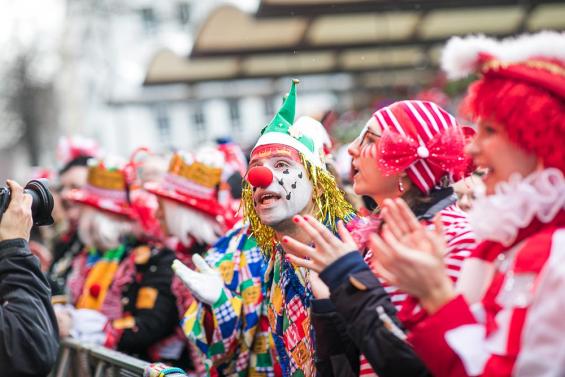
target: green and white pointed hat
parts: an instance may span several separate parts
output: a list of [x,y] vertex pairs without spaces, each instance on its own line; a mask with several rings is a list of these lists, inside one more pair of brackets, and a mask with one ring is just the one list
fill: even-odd
[[322,161],[318,143],[315,143],[313,134],[316,130],[308,128],[309,122],[301,122],[294,124],[296,101],[296,85],[300,81],[293,78],[290,90],[281,107],[274,117],[261,131],[261,135],[254,148],[254,151],[258,147],[271,144],[277,144],[291,147],[303,154],[305,158],[315,166],[325,169],[325,165]]

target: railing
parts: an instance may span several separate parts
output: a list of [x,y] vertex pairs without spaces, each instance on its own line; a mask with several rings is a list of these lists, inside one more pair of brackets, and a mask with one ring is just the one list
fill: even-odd
[[[77,341],[69,338],[61,341],[61,345],[56,365],[50,376],[57,377],[143,377],[146,369],[150,364],[147,362],[124,354],[101,346],[80,343]],[[185,376],[184,374],[176,373],[167,375],[168,377]]]

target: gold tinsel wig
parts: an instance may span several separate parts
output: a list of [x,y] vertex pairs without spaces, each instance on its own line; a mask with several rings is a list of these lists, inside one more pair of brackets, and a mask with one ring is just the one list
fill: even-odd
[[[345,199],[344,194],[339,188],[334,177],[326,170],[315,166],[311,163],[300,153],[300,157],[303,165],[313,186],[313,190],[312,199],[315,205],[315,211],[312,215],[327,226],[335,233],[338,220],[345,220],[354,215],[354,211],[350,203]],[[250,223],[251,234],[256,240],[263,253],[270,255],[276,243],[275,232],[273,228],[262,223],[255,210],[253,203],[251,185],[244,180],[242,196],[243,218]]]

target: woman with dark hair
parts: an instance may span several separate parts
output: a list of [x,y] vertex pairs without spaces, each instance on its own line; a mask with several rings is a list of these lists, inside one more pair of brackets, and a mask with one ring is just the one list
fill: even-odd
[[[362,375],[397,376],[426,375],[427,371],[404,339],[403,329],[408,329],[421,321],[425,316],[416,299],[394,287],[379,281],[371,265],[372,253],[366,246],[370,232],[380,230],[386,209],[367,219],[358,219],[356,226],[348,226],[351,234],[341,225],[340,240],[311,218],[296,219],[310,235],[315,246],[311,247],[287,237],[287,242],[295,255],[287,255],[291,262],[320,273],[321,280],[328,286],[331,293],[330,300],[324,298],[323,287],[319,284],[317,299],[313,305],[313,323],[316,329],[318,370],[324,375]],[[462,261],[474,246],[474,237],[469,228],[465,214],[456,206],[456,198],[450,185],[454,178],[467,172],[468,162],[463,155],[465,136],[460,126],[453,117],[434,103],[421,101],[400,101],[375,112],[360,135],[349,147],[352,160],[354,190],[357,194],[370,196],[380,208],[393,198],[404,198],[421,223],[431,227],[434,217],[441,226],[448,249],[443,257],[453,281],[457,278]],[[364,290],[372,290],[373,295],[359,295]],[[357,250],[364,252],[368,265],[363,262],[363,257]],[[379,312],[379,316],[374,318],[373,314]]]

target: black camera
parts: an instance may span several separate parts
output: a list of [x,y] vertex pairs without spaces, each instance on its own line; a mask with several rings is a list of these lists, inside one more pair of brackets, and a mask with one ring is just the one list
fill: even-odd
[[[53,224],[54,221],[51,215],[54,205],[54,200],[48,188],[48,183],[46,179],[38,179],[29,181],[24,188],[24,192],[31,195],[32,199],[32,204],[31,208],[32,212],[33,222],[35,226],[49,225]],[[10,201],[11,193],[10,188],[0,187],[0,218],[7,208]]]

